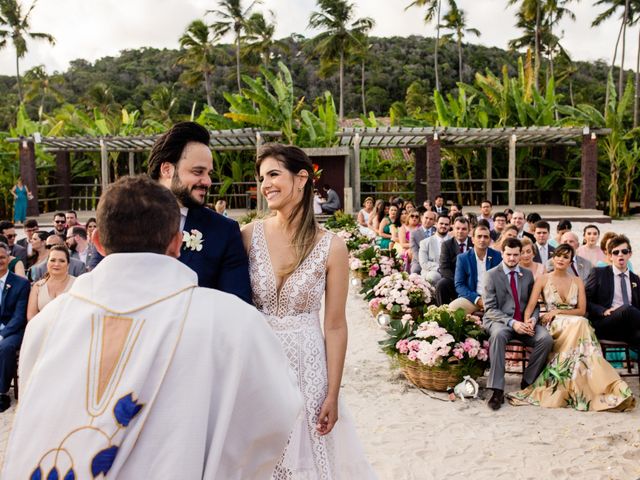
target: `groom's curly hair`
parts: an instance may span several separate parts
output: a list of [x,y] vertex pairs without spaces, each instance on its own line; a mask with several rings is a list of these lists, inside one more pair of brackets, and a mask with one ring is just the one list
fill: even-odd
[[162,164],[166,162],[176,165],[179,161],[186,145],[191,142],[200,143],[209,146],[210,139],[210,135],[207,129],[198,123],[192,122],[179,122],[172,127],[158,138],[154,144],[151,151],[148,162],[148,175],[155,180],[160,179],[160,168]]

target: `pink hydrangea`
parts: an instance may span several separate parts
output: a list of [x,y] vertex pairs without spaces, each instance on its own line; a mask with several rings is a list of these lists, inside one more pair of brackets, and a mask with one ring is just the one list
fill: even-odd
[[409,341],[406,339],[401,339],[403,340],[399,340],[396,344],[396,348],[401,354],[405,354],[409,353],[409,345],[408,347]]

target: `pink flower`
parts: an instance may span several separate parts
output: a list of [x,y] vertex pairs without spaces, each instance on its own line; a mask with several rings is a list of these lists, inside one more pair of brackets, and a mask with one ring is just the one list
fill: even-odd
[[402,354],[407,354],[409,351],[408,343],[410,343],[405,339],[401,339],[403,340],[399,340],[396,344],[396,349]]
[[375,264],[371,266],[369,270],[369,275],[370,277],[374,277],[376,276],[379,269],[380,269],[379,265]]
[[412,361],[415,361],[417,358],[417,353],[414,351],[410,351],[408,354],[408,359]]

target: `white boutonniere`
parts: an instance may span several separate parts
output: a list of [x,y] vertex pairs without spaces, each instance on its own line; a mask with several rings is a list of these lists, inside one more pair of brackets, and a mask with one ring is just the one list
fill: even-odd
[[203,247],[201,246],[204,242],[203,236],[201,232],[193,228],[190,232],[183,231],[183,248],[188,249],[192,251],[201,251]]
[[633,282],[632,283],[631,282],[632,288],[637,288],[637,283]]

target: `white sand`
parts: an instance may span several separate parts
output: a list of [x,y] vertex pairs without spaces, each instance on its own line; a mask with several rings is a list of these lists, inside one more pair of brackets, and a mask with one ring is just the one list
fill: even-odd
[[[387,357],[378,348],[377,342],[385,335],[375,324],[362,299],[352,290],[348,300],[350,339],[343,383],[343,399],[354,417],[368,458],[381,479],[528,479],[562,479],[566,478],[631,480],[640,478],[640,408],[628,413],[584,413],[566,409],[546,409],[534,407],[513,407],[507,404],[497,412],[490,411],[483,400],[444,402],[431,397],[446,397],[436,393],[426,394],[410,385],[398,372],[390,369]],[[640,220],[614,222],[611,226],[601,225],[603,232],[610,229],[629,235],[633,246],[640,250]],[[0,460],[4,450],[15,407],[0,415]],[[508,375],[507,390],[515,390],[520,381],[519,375]],[[640,393],[639,381],[635,378],[628,381],[637,397]],[[640,253],[634,263],[635,272],[640,272]],[[584,225],[576,223],[573,230],[581,232]]]

